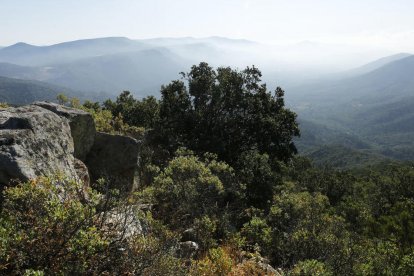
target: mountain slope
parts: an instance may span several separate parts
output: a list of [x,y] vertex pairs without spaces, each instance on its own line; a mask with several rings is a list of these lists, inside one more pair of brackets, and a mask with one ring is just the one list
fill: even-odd
[[389,63],[371,72],[364,74],[355,77],[332,81],[326,81],[308,84],[298,87],[292,87],[289,91],[290,99],[294,107],[302,114],[319,120],[329,118],[333,119],[346,120],[349,115],[370,108],[378,107],[384,104],[388,104],[393,102],[397,102],[406,97],[414,96],[414,79],[411,74],[414,70],[414,56],[411,56]]
[[[297,95],[306,91],[312,91],[300,97],[296,97],[292,108],[298,112],[300,117],[305,118],[312,123],[310,132],[318,134],[327,132],[320,125],[340,133],[346,133],[370,146],[363,149],[366,153],[406,160],[414,159],[414,108],[414,79],[412,75],[414,68],[414,56],[410,56],[390,62],[379,68],[372,71],[355,77],[338,80],[328,83],[314,83],[294,91]],[[306,135],[310,131],[304,127],[303,141],[299,141],[303,151],[307,154],[324,145],[339,145],[347,147],[353,150],[359,150],[358,145],[353,145],[346,139],[347,135],[342,134],[336,135],[324,135],[329,137],[329,144],[321,138],[317,139],[310,135]]]
[[68,87],[74,90],[87,91],[103,91],[109,93],[116,94],[124,90],[130,90],[140,95],[154,94],[158,92],[161,85],[167,83],[171,80],[177,78],[180,71],[184,71],[189,65],[179,57],[175,55],[169,50],[161,48],[155,48],[153,49],[105,55],[77,60],[69,63],[58,64],[51,66],[41,66],[35,67],[23,66],[6,63],[0,63],[0,76],[30,80],[36,80],[45,81],[57,85]]
[[411,56],[411,54],[407,53],[400,53],[393,55],[384,57],[364,65],[360,67],[354,69],[347,72],[345,73],[352,75],[360,75],[371,72],[384,66],[392,62]]
[[41,100],[46,100],[50,101],[56,99],[57,94],[61,93],[64,91],[62,88],[54,86],[49,84],[36,81],[21,80],[15,79],[10,78],[0,77],[0,102],[6,102],[15,105],[21,105],[30,103],[34,101]]
[[86,94],[66,88],[39,81],[25,80],[2,77],[0,77],[0,102],[6,102],[13,105],[20,105],[29,104],[35,101],[55,101],[58,94],[63,93],[71,97],[76,97],[82,100],[88,99],[96,101],[101,101],[109,97],[104,94],[90,93]]
[[370,149],[370,144],[362,140],[356,135],[348,132],[348,133],[337,128],[333,128],[316,122],[302,119],[299,114],[299,119],[298,119],[301,135],[300,137],[295,139],[295,143],[297,146],[300,152],[305,154],[309,153],[309,149],[320,147],[322,145],[341,145],[357,149]]
[[378,153],[367,150],[357,150],[353,148],[340,145],[332,145],[330,146],[323,146],[316,149],[309,153],[307,156],[311,158],[314,162],[314,164],[321,166],[327,166],[335,168],[344,169],[360,168],[366,166],[375,165],[391,159],[387,157]]
[[153,94],[157,93],[162,84],[167,83],[172,79],[177,78],[179,72],[185,70],[186,67],[181,59],[165,49],[152,49],[132,52],[101,56],[82,60],[66,64],[60,64],[53,68],[54,74],[49,77],[48,81],[53,83],[70,87],[74,89],[111,92],[118,93],[123,90],[130,90],[140,95]]
[[12,78],[31,80],[38,80],[40,81],[47,80],[49,75],[50,67],[37,67],[23,66],[9,63],[1,62],[0,63],[0,76]]

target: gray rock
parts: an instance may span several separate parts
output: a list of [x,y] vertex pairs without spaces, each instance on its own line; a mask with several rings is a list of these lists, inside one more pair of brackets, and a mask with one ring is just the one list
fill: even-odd
[[67,107],[53,103],[47,102],[36,102],[33,104],[39,106],[55,113],[60,116],[68,119],[70,125],[71,133],[74,143],[74,156],[80,160],[85,161],[86,157],[90,150],[94,142],[95,134],[96,133],[95,124],[92,115],[82,110]]
[[179,245],[178,252],[177,252],[179,257],[184,258],[190,258],[194,256],[197,252],[199,248],[199,245],[196,243],[192,241],[188,241],[184,242],[180,242]]
[[94,144],[86,160],[86,164],[89,169],[92,182],[100,178],[105,178],[108,182],[110,188],[118,188],[122,194],[128,193],[136,189],[138,182],[138,167],[140,144],[137,140],[126,136],[106,134],[97,131]]
[[74,159],[73,155],[74,149],[73,141],[68,120],[60,117],[54,113],[38,106],[30,105],[17,108],[9,108],[0,110],[0,184],[6,185],[12,180],[26,181],[41,175],[50,175],[59,173],[66,177],[73,178],[77,177],[74,166]]
[[270,275],[279,276],[283,275],[283,271],[282,270],[273,268],[269,263],[269,260],[260,256],[256,256],[252,258],[250,257],[244,260],[243,263],[246,262],[252,262],[262,269],[265,273],[266,271],[266,275]]
[[258,263],[259,267],[260,267],[269,275],[279,276],[282,275],[281,273],[274,268],[269,264],[267,263],[262,263],[260,262]]
[[117,188],[124,194],[134,191],[138,184],[138,164],[140,147],[141,143],[130,137],[100,133],[96,133],[92,116],[86,112],[46,102],[38,102],[34,104],[17,108],[0,109],[0,188],[12,180],[26,181],[39,176],[60,174],[66,177],[82,181],[87,187],[91,181],[95,181],[102,177],[107,179],[111,188]]
[[138,205],[125,205],[119,207],[100,214],[103,224],[104,229],[114,234],[114,240],[121,240],[133,238],[139,235],[146,235],[148,230],[146,227],[145,223],[140,220],[137,214],[141,211]]

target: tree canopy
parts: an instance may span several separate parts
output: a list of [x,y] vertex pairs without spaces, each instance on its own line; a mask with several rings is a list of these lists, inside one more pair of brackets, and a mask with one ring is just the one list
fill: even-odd
[[182,73],[183,79],[172,82],[161,89],[160,116],[156,129],[161,144],[172,153],[179,147],[184,146],[198,153],[209,152],[217,154],[221,160],[225,161],[232,165],[236,163],[241,153],[256,150],[260,153],[267,153],[272,160],[279,160],[286,161],[294,155],[296,151],[292,138],[299,135],[299,129],[296,120],[296,114],[285,107],[284,102],[284,91],[279,87],[272,93],[267,90],[266,84],[261,83],[261,72],[255,67],[247,68],[242,71],[235,70],[228,67],[222,67],[215,70],[206,63],[202,63],[192,67],[189,73]]

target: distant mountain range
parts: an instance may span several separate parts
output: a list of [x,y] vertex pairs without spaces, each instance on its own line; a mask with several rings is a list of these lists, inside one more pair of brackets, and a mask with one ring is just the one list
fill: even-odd
[[366,50],[342,48],[337,45],[324,45],[319,43],[305,42],[289,45],[267,45],[241,39],[232,39],[220,37],[194,38],[190,37],[176,38],[161,38],[134,40],[122,37],[107,37],[66,42],[47,46],[36,46],[21,42],[0,49],[0,76],[30,80],[36,80],[87,92],[106,92],[114,95],[123,90],[129,90],[139,96],[143,96],[158,93],[161,85],[179,77],[178,73],[182,71],[188,71],[190,66],[205,61],[215,67],[220,66],[230,66],[242,69],[247,66],[256,65],[263,71],[264,79],[273,86],[300,82],[306,79],[319,74],[321,70],[331,70],[332,64],[340,64],[340,61],[334,63],[331,57],[341,57],[336,52],[345,52],[343,62],[363,56],[369,56]]
[[144,44],[124,38],[112,37],[114,38],[108,38],[90,39],[66,42],[48,46],[36,46],[21,42],[4,48],[0,52],[0,61],[28,66],[45,66],[55,64],[71,62],[81,59],[90,57],[129,51],[134,51],[144,49]]
[[179,72],[189,70],[190,66],[201,61],[207,61],[213,64],[234,65],[231,60],[238,60],[233,57],[256,43],[245,40],[234,40],[225,38],[215,37],[201,39],[189,38],[165,38],[142,40],[134,40],[118,37],[91,39],[68,42],[47,46],[36,46],[24,43],[19,43],[0,49],[0,76],[21,79],[42,81],[76,90],[111,93],[115,95],[124,90],[129,90],[140,96],[157,93],[162,85],[178,77]]
[[189,49],[189,46],[205,46],[225,48],[226,47],[255,45],[255,42],[245,40],[216,37],[202,38],[198,39],[189,37],[187,38],[160,38],[141,40],[133,40],[122,37],[109,37],[105,38],[89,39],[66,42],[48,46],[36,46],[21,42],[4,48],[0,52],[0,61],[5,62],[28,66],[47,66],[72,62],[86,58],[97,57],[122,53],[128,53],[157,48],[171,48],[179,50],[182,47]]

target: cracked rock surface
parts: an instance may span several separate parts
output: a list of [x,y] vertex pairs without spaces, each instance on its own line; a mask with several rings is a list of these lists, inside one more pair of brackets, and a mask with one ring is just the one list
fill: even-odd
[[69,121],[46,109],[39,106],[29,105],[24,107],[0,109],[0,184],[4,185],[14,180],[26,181],[41,175],[61,174],[71,178],[76,178],[76,173],[74,165],[74,146]]

